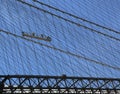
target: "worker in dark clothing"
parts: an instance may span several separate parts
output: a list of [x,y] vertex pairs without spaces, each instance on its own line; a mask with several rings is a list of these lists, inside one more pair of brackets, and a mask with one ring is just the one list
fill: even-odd
[[26,33],[22,32],[22,36],[24,36],[24,34]]
[[48,35],[47,40],[50,41],[51,41],[51,39]]
[[35,33],[32,33],[32,36],[35,36]]

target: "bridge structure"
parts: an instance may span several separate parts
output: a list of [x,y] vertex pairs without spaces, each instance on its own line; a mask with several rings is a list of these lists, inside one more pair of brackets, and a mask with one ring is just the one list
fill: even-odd
[[12,75],[2,76],[1,74],[0,78],[1,82],[0,92],[4,94],[23,93],[29,94],[48,93],[52,94],[57,93],[63,94],[64,93],[71,93],[88,94],[119,94],[120,92],[120,79],[116,79],[98,78],[78,77],[67,77],[66,75],[58,76],[45,76],[35,75],[37,76],[30,75],[24,76],[26,75]]
[[0,57],[0,94],[41,94],[47,93],[52,94],[56,93],[63,94],[69,94],[73,93],[78,94],[120,94],[120,68],[119,63],[120,59],[119,57],[120,53],[119,46],[120,48],[119,23],[115,19],[119,18],[119,12],[117,12],[117,8],[119,8],[119,2],[115,1],[104,0],[99,2],[96,0],[91,1],[89,0],[84,1],[84,0],[77,1],[73,0],[69,1],[45,0],[0,0]]

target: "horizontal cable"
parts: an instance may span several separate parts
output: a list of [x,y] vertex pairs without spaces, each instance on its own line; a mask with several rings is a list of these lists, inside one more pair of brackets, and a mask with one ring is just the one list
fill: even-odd
[[42,45],[40,46],[44,46],[51,49],[61,52],[65,54],[73,56],[78,58],[83,59],[90,62],[101,65],[106,67],[111,68],[115,70],[119,70],[120,72],[120,67],[116,67],[108,64],[105,64],[105,63],[94,60],[80,55],[78,55],[74,53],[60,49],[55,47],[44,44],[31,39],[29,39],[19,35],[17,35],[13,33],[0,29],[0,32],[2,32],[6,34],[8,34],[12,36],[20,38],[34,43],[37,44]]
[[89,23],[102,28],[113,32],[119,34],[120,34],[120,32],[115,30],[101,25],[91,21],[85,20],[87,19],[82,18],[70,13],[64,11],[57,8],[44,3],[37,0],[33,0],[33,1],[45,6],[46,6],[50,8],[63,13],[75,18]]
[[34,8],[38,10],[42,11],[51,15],[64,20],[68,22],[78,26],[81,27],[82,27],[93,32],[95,32],[104,36],[112,39],[118,41],[120,41],[120,39],[107,34],[103,33],[99,31],[88,27],[75,22],[70,20],[63,17],[50,12],[41,8],[35,6],[26,2],[20,0],[16,0],[24,4]]

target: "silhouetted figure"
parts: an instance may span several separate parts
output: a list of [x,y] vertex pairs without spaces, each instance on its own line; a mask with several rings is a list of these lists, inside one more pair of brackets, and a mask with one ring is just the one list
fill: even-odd
[[44,36],[45,35],[41,34],[41,38],[44,38]]
[[22,36],[24,36],[24,34],[26,33],[22,32]]
[[49,41],[51,41],[51,37],[48,36],[47,39]]
[[35,33],[32,33],[32,36],[35,36]]

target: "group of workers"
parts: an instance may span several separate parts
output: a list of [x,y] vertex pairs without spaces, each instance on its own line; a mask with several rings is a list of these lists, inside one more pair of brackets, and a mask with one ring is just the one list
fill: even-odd
[[22,36],[30,37],[33,38],[43,40],[51,42],[49,41],[51,41],[51,37],[47,36],[43,34],[40,34],[39,36],[34,33],[29,34],[24,32],[22,32]]

